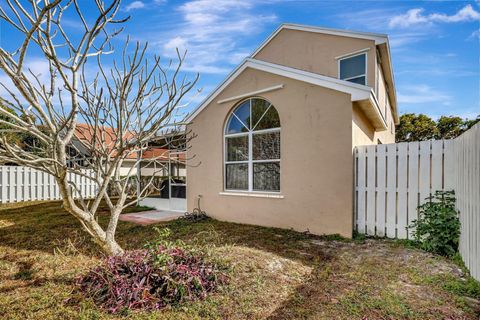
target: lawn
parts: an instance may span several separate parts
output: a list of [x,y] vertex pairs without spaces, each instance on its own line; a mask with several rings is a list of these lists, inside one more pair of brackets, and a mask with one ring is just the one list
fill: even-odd
[[[408,247],[399,242],[383,240],[347,240],[336,237],[320,237],[284,230],[228,223],[211,220],[200,222],[177,221],[156,225],[170,227],[172,236],[193,244],[208,242],[215,246],[214,251],[229,263],[230,283],[205,300],[176,306],[158,312],[133,312],[123,315],[110,315],[99,310],[89,301],[73,304],[66,301],[74,289],[74,279],[97,264],[102,255],[74,219],[61,209],[59,202],[42,202],[0,208],[0,318],[11,319],[195,319],[437,319],[479,319],[480,286],[465,274],[463,269],[450,260]],[[139,248],[156,235],[153,226],[142,227],[126,222],[119,222],[118,240],[127,249]]]

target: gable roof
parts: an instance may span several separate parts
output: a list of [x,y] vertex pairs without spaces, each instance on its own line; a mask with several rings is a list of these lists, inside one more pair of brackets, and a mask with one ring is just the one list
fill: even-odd
[[[373,91],[370,87],[361,85],[331,77],[329,77],[318,74],[254,59],[255,55],[265,47],[281,30],[286,29],[303,31],[370,40],[374,41],[378,47],[381,57],[381,62],[386,64],[386,70],[385,79],[391,88],[395,88],[394,83],[393,69],[390,57],[390,49],[387,35],[383,34],[353,31],[327,28],[295,24],[287,23],[283,23],[247,58],[229,74],[223,82],[215,88],[211,94],[207,96],[187,119],[187,122],[191,122],[217,95],[244,70],[249,67],[255,69],[272,73],[329,88],[351,94],[354,101],[369,99],[375,106],[375,110],[369,110],[369,114],[374,114],[375,127],[385,129],[387,126],[384,120],[377,119],[377,113],[381,113],[379,110],[378,102]],[[399,123],[395,90],[387,90],[391,104],[395,124]],[[368,91],[368,98],[366,96]]]
[[302,31],[325,34],[355,38],[370,40],[375,41],[375,45],[382,44],[388,42],[388,36],[385,34],[372,33],[353,31],[312,26],[296,24],[287,23],[283,23],[254,51],[250,57],[253,57],[265,47],[281,30],[285,29]]
[[[367,100],[372,101],[375,105],[375,110],[374,115],[378,115],[379,119],[383,119],[380,113],[378,103],[375,98],[372,98],[373,92],[371,88],[367,86],[357,84],[347,81],[289,67],[250,58],[247,58],[231,73],[227,77],[200,105],[188,118],[186,122],[190,122],[209,104],[235,79],[246,69],[249,68],[274,74],[296,80],[308,83],[322,87],[350,94],[352,101],[360,101]],[[375,121],[376,126],[383,129],[387,127],[383,120],[381,121]],[[271,88],[277,88],[277,86]]]
[[[285,29],[332,35],[369,40],[375,41],[375,44],[379,50],[381,58],[381,62],[385,69],[385,73],[384,75],[385,79],[391,88],[395,88],[395,83],[391,59],[390,48],[387,34],[383,34],[375,33],[336,29],[305,25],[288,23],[283,23],[250,55],[250,58],[254,58],[266,45],[276,37],[279,32]],[[391,104],[395,124],[399,123],[398,111],[395,90],[388,90],[388,94]]]

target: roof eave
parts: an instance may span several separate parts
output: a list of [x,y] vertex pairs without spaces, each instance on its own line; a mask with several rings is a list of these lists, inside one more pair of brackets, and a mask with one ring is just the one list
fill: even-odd
[[282,76],[288,78],[316,85],[322,87],[342,92],[350,95],[352,102],[358,102],[364,112],[369,118],[377,129],[382,130],[386,130],[387,126],[382,116],[378,102],[371,88],[367,86],[361,85],[338,79],[284,66],[253,59],[245,59],[212,93],[204,100],[187,121],[192,122],[195,117],[209,104],[240,74],[247,68],[249,68]]
[[254,58],[282,29],[296,30],[309,32],[318,33],[341,36],[355,38],[357,38],[375,41],[376,46],[377,45],[388,42],[388,36],[385,34],[372,33],[353,31],[337,29],[318,27],[298,24],[288,23],[283,23],[264,41],[260,45],[250,56],[250,57]]
[[391,57],[389,42],[387,42],[378,46],[382,59],[383,64],[388,68],[388,72],[384,75],[388,85],[393,90],[389,90],[388,93],[391,106],[393,113],[394,122],[397,126],[399,123],[398,108],[397,103],[395,86],[395,82]]

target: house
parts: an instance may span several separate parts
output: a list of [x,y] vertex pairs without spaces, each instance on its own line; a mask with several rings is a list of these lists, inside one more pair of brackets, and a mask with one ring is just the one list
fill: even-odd
[[191,115],[188,127],[197,137],[189,142],[188,159],[187,207],[190,212],[197,206],[197,199],[201,196],[201,208],[216,219],[249,224],[293,229],[318,234],[338,234],[351,238],[353,227],[353,148],[357,145],[388,143],[395,142],[395,129],[398,119],[394,80],[388,39],[387,35],[287,24],[283,24],[227,77],[201,104]]
[[[139,181],[149,181],[151,176],[155,176],[153,183],[156,188],[152,188],[150,197],[168,198],[173,193],[179,193],[182,198],[185,194],[185,181],[186,177],[185,156],[185,152],[178,152],[178,148],[171,141],[181,141],[182,137],[177,135],[170,138],[166,135],[162,135],[162,138],[151,142],[147,150],[142,152],[140,162],[137,153],[132,153],[126,154],[120,169],[120,176],[130,176],[137,177]],[[91,153],[95,130],[92,126],[82,123],[78,123],[76,127],[69,151],[71,158],[71,165],[77,165],[80,167],[84,167],[88,166],[87,162],[96,155]],[[102,127],[97,129],[102,141],[105,145],[106,151],[111,150],[113,156],[116,153],[115,144],[117,138],[114,130],[109,127]],[[123,139],[133,139],[135,135],[130,132],[126,132]],[[132,192],[136,190],[136,186],[135,181],[132,181]],[[173,190],[169,187],[172,185]],[[140,168],[139,172],[136,171]]]

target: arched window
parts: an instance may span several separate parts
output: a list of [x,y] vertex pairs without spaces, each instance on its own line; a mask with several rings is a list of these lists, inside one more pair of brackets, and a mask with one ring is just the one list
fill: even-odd
[[225,190],[280,192],[280,120],[277,110],[268,101],[258,98],[251,98],[240,103],[231,113],[226,124],[225,133]]

